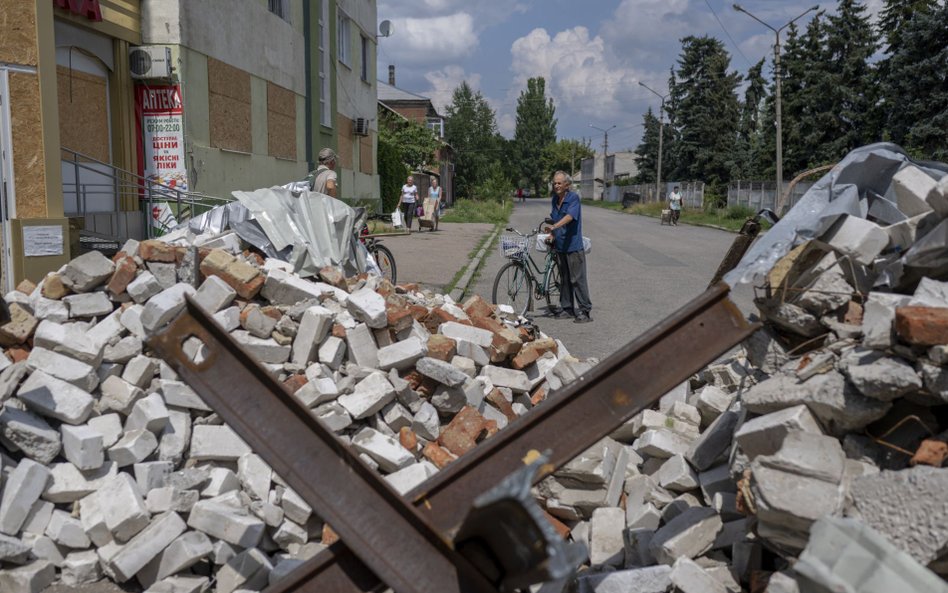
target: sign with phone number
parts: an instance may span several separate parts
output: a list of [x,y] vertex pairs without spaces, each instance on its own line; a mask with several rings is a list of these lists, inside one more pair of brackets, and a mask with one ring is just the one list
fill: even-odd
[[139,106],[142,119],[141,123],[144,158],[144,175],[148,179],[167,186],[186,191],[188,187],[187,170],[184,156],[183,109],[179,85],[151,86],[142,86],[136,88],[136,100]]

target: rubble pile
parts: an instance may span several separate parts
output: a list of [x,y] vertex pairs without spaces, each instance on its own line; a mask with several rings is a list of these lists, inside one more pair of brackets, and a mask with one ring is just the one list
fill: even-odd
[[[802,242],[774,263],[755,300],[763,326],[735,352],[710,366],[539,485],[536,493],[576,540],[589,544],[589,566],[574,582],[576,592],[680,592],[693,593],[756,591],[771,593],[890,592],[921,593],[948,591],[948,468],[943,467],[948,454],[948,281],[948,244],[929,253],[927,273],[894,292],[889,284],[892,262],[914,246],[890,253],[897,234],[871,240],[876,223],[862,219],[863,232],[844,233],[833,223],[825,234]],[[915,208],[912,242],[917,246],[948,223],[948,176],[938,183],[915,167],[906,166],[893,176],[895,201]]]
[[[240,240],[230,232],[203,242],[202,248],[177,246],[159,241],[128,242],[112,261],[96,251],[82,255],[35,286],[26,281],[6,296],[12,319],[0,327],[0,402],[0,592],[38,593],[54,581],[73,586],[106,577],[118,583],[135,582],[152,593],[260,590],[336,539],[330,527],[252,451],[164,362],[150,355],[146,341],[181,311],[190,295],[243,346],[400,493],[409,490],[543,400],[547,393],[585,372],[595,361],[579,362],[558,342],[476,296],[461,304],[410,285],[396,287],[375,276],[345,277],[338,268],[325,267],[313,281],[299,278],[285,262],[239,251]],[[206,356],[205,346],[194,338],[183,349],[194,361]]]

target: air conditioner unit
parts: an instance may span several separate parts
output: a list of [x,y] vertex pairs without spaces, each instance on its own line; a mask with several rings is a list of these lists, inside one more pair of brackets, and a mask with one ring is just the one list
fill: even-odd
[[130,71],[132,78],[139,79],[169,78],[173,71],[170,47],[161,46],[140,46],[131,48],[129,52]]
[[369,135],[369,124],[370,120],[365,118],[358,118],[355,120],[354,131],[354,135],[365,136]]

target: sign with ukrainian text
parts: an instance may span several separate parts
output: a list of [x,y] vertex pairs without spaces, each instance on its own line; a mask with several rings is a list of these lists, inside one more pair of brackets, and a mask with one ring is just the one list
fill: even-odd
[[149,180],[183,191],[188,189],[187,169],[184,156],[183,107],[179,85],[151,86],[140,85],[136,87],[136,102],[141,118],[140,122],[143,152],[143,176]]

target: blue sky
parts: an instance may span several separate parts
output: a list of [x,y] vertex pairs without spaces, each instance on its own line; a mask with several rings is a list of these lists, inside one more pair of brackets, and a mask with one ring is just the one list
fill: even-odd
[[[380,78],[387,80],[388,64],[395,64],[397,87],[431,97],[439,110],[450,101],[452,92],[463,79],[489,99],[496,112],[500,131],[509,138],[513,135],[517,97],[530,76],[544,76],[556,106],[559,138],[591,138],[593,147],[602,150],[603,134],[589,125],[605,129],[615,125],[609,136],[610,151],[634,148],[640,140],[642,115],[650,105],[657,112],[659,99],[638,85],[639,80],[664,94],[669,73],[679,53],[681,37],[708,34],[722,40],[732,56],[731,68],[742,73],[762,57],[772,55],[773,33],[747,16],[733,10],[731,0],[378,0],[378,19],[393,21],[394,35],[379,39],[378,70]],[[813,1],[742,0],[741,4],[760,18],[778,27],[813,5]],[[863,0],[873,15],[881,8],[882,0]],[[836,0],[819,3],[821,8],[833,12]]]

